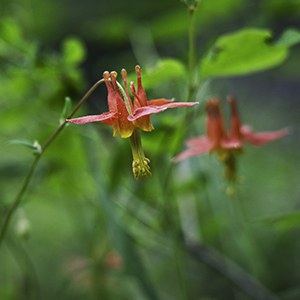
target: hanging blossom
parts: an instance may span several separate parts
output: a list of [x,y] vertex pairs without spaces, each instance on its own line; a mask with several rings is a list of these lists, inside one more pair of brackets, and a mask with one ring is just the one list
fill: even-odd
[[[150,119],[150,115],[159,113],[169,108],[193,106],[199,102],[176,102],[163,98],[151,100],[147,99],[146,93],[142,85],[141,70],[140,66],[136,66],[135,69],[137,76],[137,91],[133,82],[131,82],[128,89],[127,78],[127,73],[125,69],[122,69],[121,73],[123,80],[124,89],[116,79],[118,74],[114,71],[110,72],[106,71],[102,75],[107,88],[108,93],[107,97],[108,107],[109,111],[98,115],[91,115],[70,119],[66,121],[76,124],[84,124],[94,122],[100,122],[113,127],[113,137],[119,135],[123,138],[130,138],[130,142],[133,156],[133,162],[132,166],[135,179],[144,176],[151,175],[150,168],[150,160],[145,157],[142,147],[140,135],[138,130],[151,131],[154,129]],[[129,88],[133,96],[133,101],[130,96]]]
[[278,139],[284,136],[288,133],[287,129],[282,129],[277,131],[257,132],[253,132],[250,126],[246,125],[241,125],[238,111],[236,101],[233,97],[229,97],[228,101],[231,110],[230,125],[230,129],[226,132],[220,108],[220,99],[212,99],[207,101],[206,106],[206,135],[190,139],[186,141],[187,149],[174,158],[176,161],[180,161],[190,157],[210,152],[215,152],[219,158],[225,165],[225,177],[231,181],[236,181],[236,155],[242,152],[243,146],[246,142],[256,146],[260,146]]

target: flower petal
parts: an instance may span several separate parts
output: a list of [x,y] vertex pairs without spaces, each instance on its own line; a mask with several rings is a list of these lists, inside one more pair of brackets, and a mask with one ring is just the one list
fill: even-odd
[[242,139],[247,142],[257,146],[260,146],[278,139],[288,134],[288,129],[282,129],[277,131],[257,132],[259,133],[252,132],[251,128],[248,126],[242,126],[241,129]]
[[144,131],[149,132],[153,130],[154,128],[151,122],[150,117],[151,116],[145,116],[143,117],[142,117],[134,121],[133,122],[134,126],[138,127]]
[[195,147],[189,148],[181,153],[175,157],[175,161],[177,162],[185,159],[191,157],[200,155],[206,153],[210,152],[212,150],[211,148],[211,144],[209,147],[208,144],[206,148],[204,147],[200,148],[202,147],[197,148]]
[[147,105],[147,96],[145,91],[142,85],[141,67],[138,64],[135,68],[135,69],[137,76],[137,98],[136,96],[135,103],[136,101],[139,102],[134,104],[140,104],[136,106],[138,107],[140,106],[142,107]]
[[133,116],[128,116],[128,120],[130,121],[134,121],[144,116],[155,114],[159,113],[169,108],[183,107],[188,106],[193,106],[199,103],[197,102],[172,102],[160,106],[156,106],[152,105],[153,106],[146,106],[135,109],[134,114]]
[[211,145],[211,143],[207,137],[208,136],[201,136],[199,137],[191,138],[186,141],[186,145],[190,148],[195,147],[204,147],[202,146],[206,147],[208,144]]
[[175,161],[180,161],[185,159],[189,157],[195,156],[210,152],[212,149],[213,151],[213,145],[206,136],[201,136],[196,138],[192,138],[186,141],[186,143],[188,147],[188,149],[184,151],[175,157]]
[[131,136],[133,132],[134,128],[134,127],[133,123],[128,121],[126,116],[122,115],[121,115],[118,120],[118,127],[114,127],[115,132],[114,133],[114,137],[119,131],[121,138],[127,138]]
[[122,138],[126,138],[130,137],[134,129],[134,127],[133,123],[128,120],[128,112],[124,101],[123,101],[119,96],[117,100],[118,114],[118,118],[116,122],[115,123],[115,128],[114,126],[115,132],[115,133],[119,132],[121,137]]
[[[120,137],[123,138],[128,138],[132,135],[134,127],[132,126],[128,126],[124,127],[123,125],[123,127],[119,129]],[[115,137],[117,133],[115,131],[114,135]]]
[[65,120],[68,122],[76,124],[84,124],[94,122],[102,122],[108,125],[112,125],[113,121],[113,120],[115,117],[116,113],[112,112],[105,112],[105,113],[98,115],[91,115],[77,118],[69,119]]
[[158,99],[155,99],[147,101],[147,105],[151,106],[151,105],[155,106],[159,106],[170,103],[174,102],[174,99],[169,99],[171,100],[167,99],[162,98]]
[[167,109],[167,108],[155,106],[143,106],[145,107],[141,107],[136,109],[135,108],[134,115],[129,115],[128,118],[129,121],[134,121],[144,116],[147,116],[152,114],[156,114],[163,111]]
[[238,139],[234,138],[228,138],[226,139],[222,139],[220,143],[221,148],[228,149],[241,149],[243,145],[242,146],[242,142]]

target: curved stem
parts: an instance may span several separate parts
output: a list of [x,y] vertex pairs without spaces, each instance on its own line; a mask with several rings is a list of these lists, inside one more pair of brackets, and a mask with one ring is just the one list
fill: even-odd
[[[8,211],[4,219],[3,224],[1,228],[0,235],[0,246],[1,246],[8,228],[11,219],[14,213],[20,204],[27,189],[33,174],[41,157],[45,151],[51,144],[66,125],[67,121],[65,120],[55,131],[44,144],[41,148],[40,152],[37,153],[35,159],[34,159],[26,176],[20,190]],[[89,97],[95,90],[104,80],[102,79],[97,81],[80,100],[76,105],[72,111],[68,116],[67,119],[71,118],[86,101]]]
[[[86,93],[80,100],[76,105],[72,111],[67,117],[66,119],[67,119],[72,118],[74,114],[78,111],[81,106],[87,101],[89,97],[95,90],[100,84],[104,82],[104,79],[100,79],[102,80],[97,81]],[[42,147],[41,155],[44,152],[62,130],[65,126],[67,123],[67,121],[65,120],[56,130],[44,144]]]

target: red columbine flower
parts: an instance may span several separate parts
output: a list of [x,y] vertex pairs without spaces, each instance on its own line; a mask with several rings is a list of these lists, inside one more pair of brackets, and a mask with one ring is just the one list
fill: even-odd
[[112,126],[114,130],[113,136],[115,136],[119,133],[122,138],[127,138],[131,136],[134,129],[134,125],[127,119],[129,114],[128,112],[129,108],[127,108],[125,103],[116,80],[117,73],[105,71],[103,74],[103,78],[106,85],[108,91],[107,100],[108,104],[109,112],[105,112],[99,115],[91,115],[72,119],[68,119],[67,121],[75,124],[84,124],[94,122],[100,122]]
[[212,99],[207,101],[206,106],[206,113],[207,117],[206,124],[206,135],[190,139],[186,141],[187,149],[181,153],[176,157],[176,161],[180,161],[189,157],[199,155],[210,152],[216,152],[221,160],[224,162],[226,168],[225,175],[229,180],[236,180],[236,171],[235,156],[242,151],[243,145],[245,143],[250,143],[257,146],[260,146],[280,138],[287,134],[287,129],[282,129],[277,131],[263,132],[257,133],[253,132],[249,126],[245,125],[240,125],[240,121],[236,102],[234,98],[230,97],[228,100],[231,110],[230,129],[227,133],[223,121],[220,108],[220,99]]
[[195,102],[175,102],[163,98],[148,101],[147,98],[146,93],[142,85],[141,74],[141,68],[137,65],[135,68],[137,75],[137,92],[135,91],[135,87],[133,82],[130,83],[130,89],[134,97],[133,104],[128,91],[126,69],[121,70],[124,84],[124,90],[116,80],[117,72],[104,72],[103,76],[108,92],[108,97],[107,97],[109,112],[106,112],[99,115],[92,115],[66,120],[69,122],[77,124],[84,124],[94,122],[100,122],[112,126],[114,129],[114,136],[116,136],[118,132],[122,138],[127,138],[131,136],[135,126],[145,131],[149,131],[154,130],[150,120],[150,115],[159,113],[169,108],[193,106],[199,103]]
[[130,83],[130,89],[133,95],[133,103],[128,90],[127,81],[127,74],[125,68],[121,72],[123,78],[124,88],[118,83],[116,79],[117,75],[114,71],[110,73],[106,71],[103,74],[103,78],[107,88],[108,94],[107,98],[109,111],[98,115],[92,115],[66,120],[69,122],[77,124],[84,124],[94,122],[100,122],[113,127],[114,131],[113,136],[115,136],[119,133],[122,139],[130,137],[131,146],[133,155],[133,171],[136,178],[150,174],[149,159],[145,157],[142,147],[138,129],[139,128],[145,131],[152,131],[153,127],[150,118],[150,114],[156,114],[170,108],[190,106],[198,104],[197,102],[173,102],[172,100],[162,99],[148,100],[144,89],[142,85],[141,72],[141,68],[137,65],[135,68],[137,75],[137,92],[133,82]]

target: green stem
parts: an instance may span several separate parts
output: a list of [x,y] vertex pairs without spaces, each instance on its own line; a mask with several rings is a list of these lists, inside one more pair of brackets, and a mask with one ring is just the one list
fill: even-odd
[[25,280],[29,278],[27,292],[19,290],[24,298],[24,292],[27,294],[25,299],[40,299],[40,288],[38,275],[34,264],[31,258],[26,249],[21,242],[17,243],[12,239],[10,238],[5,241],[16,262],[19,266],[21,270]]
[[0,236],[0,246],[1,246],[11,218],[13,214],[19,205],[28,186],[31,178],[34,172],[40,158],[41,154],[38,154],[33,161],[23,183],[23,184],[12,205],[9,209],[7,215],[6,215],[1,229]]
[[191,101],[191,98],[195,90],[195,72],[196,50],[196,40],[195,19],[197,6],[192,5],[188,7],[189,18],[188,39],[188,75],[189,73],[188,80],[189,80],[188,85],[188,101]]
[[[14,213],[20,204],[26,191],[31,180],[33,174],[38,164],[39,160],[45,151],[52,143],[58,135],[63,129],[67,123],[66,119],[55,131],[44,144],[41,148],[41,152],[37,153],[35,159],[34,159],[26,176],[20,190],[8,211],[4,219],[3,224],[1,228],[0,235],[0,246],[1,246],[8,228],[11,219]],[[72,111],[67,117],[67,119],[71,118],[78,110],[87,100],[94,91],[104,80],[102,79],[95,83],[81,99],[76,105]]]
[[44,152],[62,130],[65,126],[67,123],[67,119],[68,119],[72,118],[74,114],[78,111],[81,106],[87,101],[90,96],[100,84],[104,82],[104,79],[100,79],[102,80],[97,81],[86,93],[80,100],[76,105],[72,111],[67,117],[65,121],[61,124],[45,143],[42,147],[41,155]]

